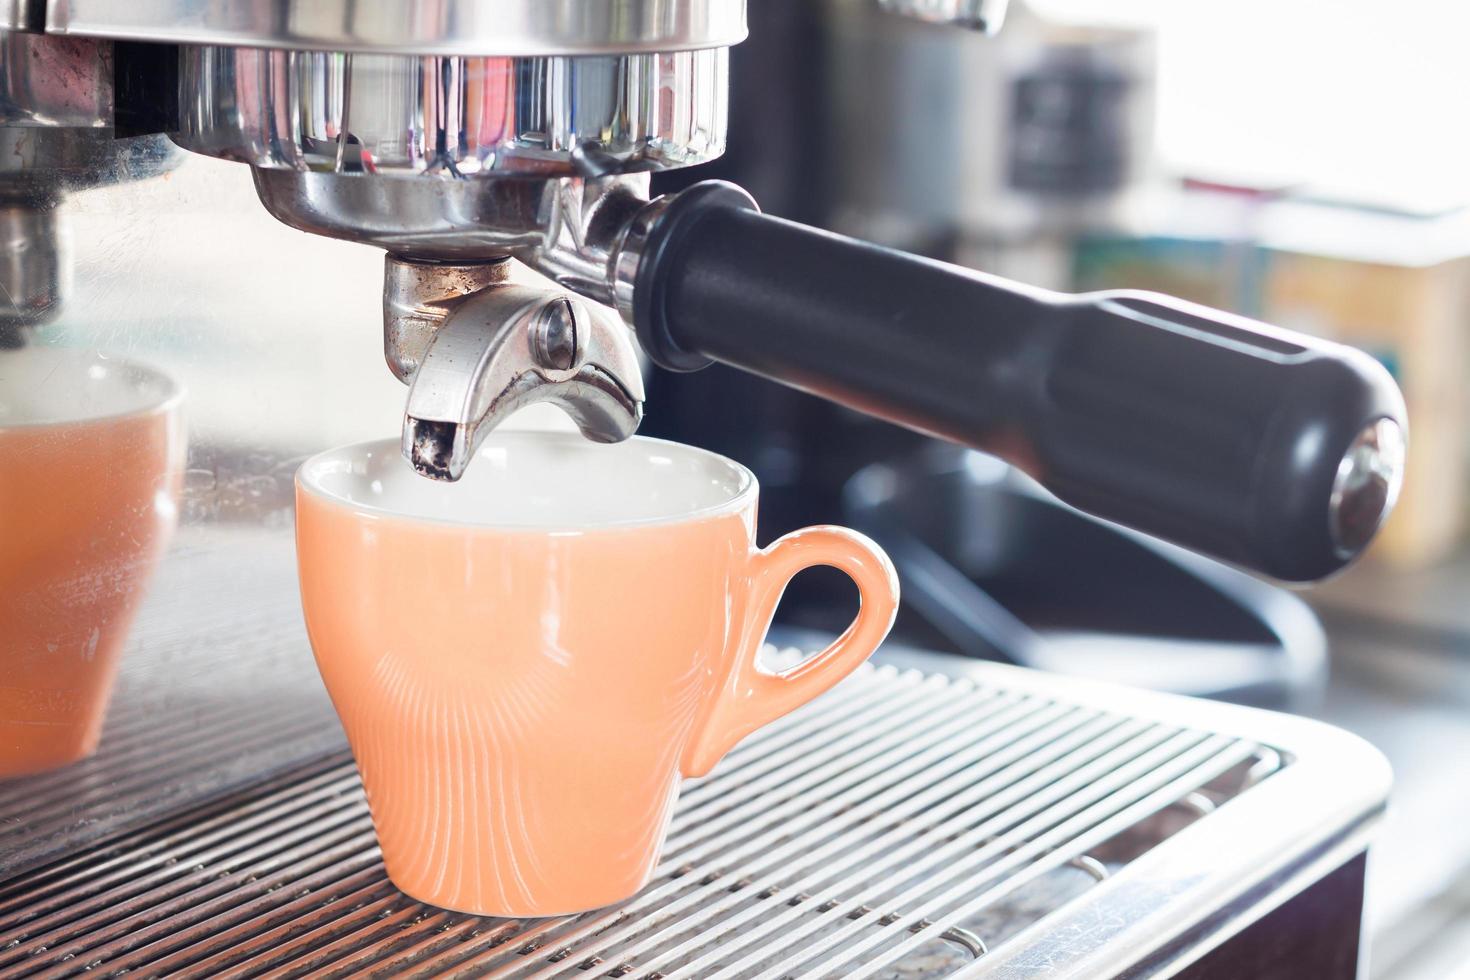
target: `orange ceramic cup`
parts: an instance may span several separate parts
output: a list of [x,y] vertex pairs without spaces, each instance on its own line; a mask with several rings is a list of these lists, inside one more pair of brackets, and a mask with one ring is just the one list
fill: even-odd
[[[682,776],[704,775],[739,739],[826,691],[865,660],[885,637],[897,608],[898,584],[889,560],[869,539],[847,529],[815,526],[784,537],[762,551],[754,546],[757,486],[752,473],[732,461],[691,447],[640,438],[616,445],[595,445],[574,434],[496,433],[459,484],[436,484],[413,473],[392,441],[332,450],[305,463],[297,477],[297,541],[304,609],[312,647],[359,764],[389,876],[406,894],[438,906],[479,914],[522,917],[572,913],[627,899],[646,884],[655,867]],[[785,585],[797,572],[817,564],[837,567],[855,580],[863,600],[857,619],[832,645],[795,668],[776,674],[757,664],[758,651]]]
[[123,644],[147,583],[175,523],[184,447],[180,390],[170,379],[153,369],[84,352],[39,348],[0,352],[0,777],[34,773],[82,759],[96,749]]

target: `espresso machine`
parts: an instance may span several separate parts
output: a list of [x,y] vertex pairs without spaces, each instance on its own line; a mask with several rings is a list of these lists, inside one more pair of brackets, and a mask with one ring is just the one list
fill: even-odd
[[[1108,689],[998,668],[957,667],[950,681],[921,681],[891,665],[864,675],[823,707],[753,742],[730,783],[783,772],[783,746],[825,731],[857,753],[916,746],[904,768],[885,770],[876,754],[858,770],[932,785],[963,774],[944,763],[1008,746],[1025,778],[971,786],[982,809],[988,788],[1013,787],[1016,829],[1045,816],[1039,837],[976,831],[997,849],[951,865],[978,883],[869,901],[783,892],[781,920],[836,909],[802,962],[717,949],[735,894],[762,877],[700,862],[759,858],[758,845],[710,835],[648,900],[686,911],[688,936],[639,937],[613,919],[514,925],[421,910],[384,888],[339,730],[316,686],[280,555],[290,511],[278,493],[303,445],[273,455],[240,439],[228,423],[284,397],[247,363],[295,363],[331,415],[333,366],[376,344],[378,283],[364,289],[364,245],[381,252],[381,334],[393,404],[375,386],[371,411],[400,420],[403,457],[426,479],[458,480],[489,433],[530,406],[553,405],[591,441],[623,441],[660,405],[645,402],[644,363],[691,373],[718,362],[1007,461],[1080,510],[1288,583],[1318,580],[1358,558],[1392,507],[1401,476],[1407,419],[1393,379],[1365,353],[1166,297],[1125,291],[1068,296],[770,217],[738,185],[710,180],[656,197],[650,175],[712,161],[725,150],[729,50],[746,36],[745,0],[450,0],[363,5],[339,0],[16,0],[0,9],[0,138],[6,248],[0,345],[102,344],[68,317],[103,319],[119,295],[101,257],[138,269],[143,246],[106,250],[106,234],[211,256],[206,275],[292,323],[195,388],[206,422],[184,477],[184,523],[198,525],[153,587],[100,753],[70,769],[0,786],[0,969],[130,969],[204,976],[229,968],[510,971],[611,970],[612,975],[868,975],[934,941],[950,952],[931,975],[1031,975],[1037,952],[1071,934],[1090,938],[1051,952],[1056,976],[1220,963],[1232,939],[1293,931],[1314,915],[1338,940],[1302,948],[1294,968],[1356,969],[1363,852],[1388,776],[1370,749],[1310,725],[1137,695],[1109,705]],[[315,266],[324,244],[251,225],[268,247],[238,255],[228,227],[176,216],[220,206],[193,170],[252,187],[263,211],[288,228],[354,245]],[[1005,0],[876,0],[890,15],[987,33],[1002,29]],[[834,755],[773,812],[821,814],[865,797]],[[64,215],[75,199],[94,291],[72,312]],[[756,806],[696,814],[726,790],[719,774],[691,795],[690,842]],[[1063,916],[1049,919],[993,900],[1040,881]],[[98,217],[97,187],[113,201],[148,201],[121,232]],[[121,891],[110,861],[156,873],[164,891]],[[191,302],[174,270],[169,301],[207,321],[230,292]],[[1287,808],[1289,847],[1271,849],[1257,833]],[[900,873],[881,861],[852,871],[878,892]],[[407,939],[348,940],[383,915]],[[330,349],[307,358],[323,310],[333,318]],[[874,741],[861,732],[888,704],[896,728]],[[1172,900],[1115,910],[1140,885]],[[910,831],[951,827],[913,803]],[[738,897],[759,904],[783,889],[773,880]],[[1076,811],[1044,809],[1074,782]],[[217,342],[196,328],[178,337],[185,350]],[[209,851],[221,835],[248,842],[246,851]],[[212,411],[232,384],[242,408]],[[132,328],[126,350],[151,350]],[[189,593],[218,572],[214,592]],[[1347,764],[1363,778],[1334,783]]]
[[[167,134],[182,148],[247,164],[263,207],[289,227],[385,249],[383,335],[388,368],[408,386],[403,453],[428,478],[458,479],[487,432],[527,403],[549,402],[563,408],[590,440],[617,441],[635,432],[644,408],[635,344],[661,367],[689,372],[719,361],[1005,458],[1081,509],[1288,581],[1327,576],[1361,553],[1391,505],[1401,463],[1404,422],[1399,396],[1386,371],[1356,352],[1157,296],[1104,293],[1072,298],[925,261],[766,217],[740,188],[711,182],[650,201],[647,173],[715,158],[724,148],[728,48],[744,36],[743,3],[649,3],[472,6],[370,13],[281,4],[180,9],[71,3],[52,5],[18,63],[33,74],[53,44],[93,60],[63,65],[84,83],[110,61],[115,134]],[[998,25],[1000,4],[900,4],[901,11],[983,27]],[[23,213],[40,241],[16,254],[53,256],[41,203]],[[508,284],[516,262],[553,281],[555,291]],[[55,303],[12,290],[23,312]],[[45,134],[53,115],[27,120]],[[47,282],[51,272],[13,272]]]

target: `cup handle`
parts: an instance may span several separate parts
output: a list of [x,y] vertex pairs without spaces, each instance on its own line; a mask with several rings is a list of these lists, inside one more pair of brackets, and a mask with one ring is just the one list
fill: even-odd
[[[858,532],[835,526],[814,526],[788,534],[751,556],[749,572],[750,592],[743,623],[739,624],[732,667],[685,750],[680,768],[687,777],[703,776],[743,737],[817,697],[851,673],[873,653],[891,628],[899,601],[899,582],[891,561],[876,543]],[[860,590],[860,609],[855,619],[832,645],[785,672],[771,672],[758,665],[759,653],[779,601],[791,579],[803,569],[826,565],[847,573]]]

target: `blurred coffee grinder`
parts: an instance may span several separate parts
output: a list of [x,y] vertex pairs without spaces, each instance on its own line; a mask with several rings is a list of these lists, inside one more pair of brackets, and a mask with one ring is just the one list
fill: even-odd
[[860,0],[828,0],[831,103],[828,140],[840,158],[829,219],[835,228],[1050,287],[1067,288],[1072,242],[1082,233],[1119,225],[1153,173],[1156,48],[1151,30],[1119,24],[1069,23],[1043,16],[1032,3],[1011,2],[1003,30],[991,37],[943,29],[915,19],[901,21]]

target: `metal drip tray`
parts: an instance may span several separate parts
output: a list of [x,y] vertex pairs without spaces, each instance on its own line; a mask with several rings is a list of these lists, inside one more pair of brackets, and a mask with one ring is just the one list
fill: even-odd
[[686,784],[658,876],[641,894],[623,905],[573,918],[521,921],[476,918],[423,906],[401,895],[387,882],[354,766],[341,752],[0,883],[0,976],[189,976],[793,977],[1096,976],[1177,968],[1360,851],[1387,792],[1387,770],[1377,753],[1353,737],[1313,723],[1232,707],[1140,693],[981,664],[964,680],[872,668],[742,745],[708,778]]

